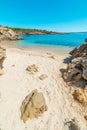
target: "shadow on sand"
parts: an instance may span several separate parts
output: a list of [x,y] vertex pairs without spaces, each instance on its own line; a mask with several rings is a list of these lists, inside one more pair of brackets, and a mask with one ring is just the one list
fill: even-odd
[[[68,65],[70,62],[70,57],[66,57],[63,62],[63,63]],[[66,73],[67,67],[66,69],[62,68],[61,67],[60,71],[62,75],[63,78],[65,71]]]

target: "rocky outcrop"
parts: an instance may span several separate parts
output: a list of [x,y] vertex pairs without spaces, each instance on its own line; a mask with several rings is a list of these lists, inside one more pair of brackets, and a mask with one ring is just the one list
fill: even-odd
[[29,117],[30,119],[39,117],[43,112],[47,110],[47,108],[43,94],[38,92],[39,91],[35,90],[33,91],[27,96],[26,97],[22,103],[20,110],[21,110],[21,120],[22,118],[23,122],[26,122],[28,119]]
[[79,57],[87,57],[87,39],[85,39],[85,43],[80,46],[76,48],[70,52],[71,58],[72,59]]
[[17,32],[15,32],[12,30],[8,28],[2,27],[0,27],[0,41],[5,40],[22,40],[22,38],[19,38],[16,33]]
[[74,84],[79,87],[84,88],[86,87],[87,83],[87,43],[85,39],[85,43],[80,46],[76,48],[72,51],[70,52],[71,56],[71,60],[69,64],[68,65],[66,72],[64,75],[64,79],[68,82],[72,82],[70,83]]
[[[80,46],[76,48],[72,51],[70,52],[71,56],[70,59],[70,63],[69,63],[65,73],[64,74],[64,78],[66,82],[70,85],[71,85],[71,90],[72,88],[72,84],[73,86],[73,94],[72,92],[74,99],[76,99],[81,105],[83,110],[84,107],[84,110],[82,112],[83,115],[86,120],[87,120],[87,39],[86,39],[84,44],[83,44]],[[72,130],[74,130],[73,128]]]
[[4,68],[3,67],[3,62],[6,57],[6,50],[4,48],[0,47],[0,69]]

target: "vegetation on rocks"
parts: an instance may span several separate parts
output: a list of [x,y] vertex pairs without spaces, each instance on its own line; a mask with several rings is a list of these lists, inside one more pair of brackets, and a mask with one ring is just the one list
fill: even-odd
[[19,28],[11,28],[12,30],[17,32],[19,34],[31,35],[32,34],[57,34],[57,32],[45,30],[37,29],[33,29]]

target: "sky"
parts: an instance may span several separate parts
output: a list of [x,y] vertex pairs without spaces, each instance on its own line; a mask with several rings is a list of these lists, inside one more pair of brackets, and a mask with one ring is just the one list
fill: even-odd
[[0,25],[8,26],[12,27],[16,27],[31,28],[44,29],[56,31],[61,32],[72,32],[87,31],[87,0],[0,0]]

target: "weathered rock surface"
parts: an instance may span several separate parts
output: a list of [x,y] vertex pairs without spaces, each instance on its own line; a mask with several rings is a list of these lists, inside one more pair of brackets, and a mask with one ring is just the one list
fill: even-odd
[[64,124],[69,127],[68,128],[67,130],[83,130],[82,126],[80,125],[76,118],[72,118],[74,119],[70,119],[72,120],[67,122]]
[[21,120],[22,118],[23,122],[26,122],[28,119],[29,117],[30,119],[39,117],[43,112],[47,110],[47,108],[43,94],[38,92],[39,91],[35,90],[33,91],[27,96],[26,97],[22,103],[20,110],[21,110]]
[[74,122],[71,122],[69,128],[69,130],[80,130],[79,126]]
[[8,28],[2,27],[0,27],[0,41],[5,40],[22,40],[22,38],[19,38],[16,33],[17,32],[15,32],[12,30]]
[[71,56],[71,60],[69,64],[68,65],[66,72],[64,75],[64,79],[68,82],[70,82],[74,84],[79,87],[85,88],[87,84],[87,42],[86,42],[80,46],[76,48],[72,51],[70,52]]
[[71,55],[71,59],[73,59],[79,57],[87,57],[87,39],[85,39],[85,43],[71,51],[70,53]]
[[26,68],[26,72],[27,71],[31,74],[33,75],[34,74],[37,72],[38,72],[38,66],[37,66],[34,64],[29,66]]
[[[82,104],[82,107],[84,107],[84,109],[87,109],[87,39],[86,39],[84,44],[83,44],[80,46],[76,48],[72,51],[70,52],[71,56],[70,59],[70,63],[68,65],[66,72],[64,74],[64,78],[66,82],[67,80],[67,83],[71,83],[69,84],[74,85],[73,90],[74,88],[74,97],[78,102]],[[86,113],[85,110],[83,115],[86,120],[87,120],[87,111]],[[71,129],[69,130],[73,130],[75,129]]]
[[[0,68],[1,70],[3,66],[3,62],[6,57],[6,50],[4,48],[0,47]],[[0,70],[0,72],[1,72],[1,71]]]
[[74,96],[75,94],[75,99],[77,99],[80,103],[85,104],[87,103],[87,90],[80,89],[76,89],[78,90],[75,90]]

